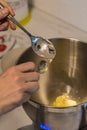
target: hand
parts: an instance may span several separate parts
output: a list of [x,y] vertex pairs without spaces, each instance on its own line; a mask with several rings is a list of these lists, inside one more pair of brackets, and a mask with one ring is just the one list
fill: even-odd
[[24,63],[19,65],[14,66],[10,68],[0,76],[0,115],[1,115],[15,108],[28,100],[33,92],[35,92],[39,87],[39,82],[38,84],[39,78],[39,73],[35,72],[35,67],[34,63],[30,62],[26,62],[28,63]]
[[7,30],[10,25],[11,30],[12,29],[15,30],[16,29],[16,25],[12,22],[7,19],[7,17],[9,14],[13,16],[15,15],[15,14],[11,6],[3,0],[0,0],[0,3],[5,7],[1,9],[0,10],[0,31],[2,31]]

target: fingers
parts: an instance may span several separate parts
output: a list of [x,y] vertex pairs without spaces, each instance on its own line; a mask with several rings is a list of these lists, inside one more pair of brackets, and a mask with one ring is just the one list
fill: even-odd
[[27,82],[21,85],[21,87],[20,92],[24,92],[22,93],[27,92],[31,94],[34,92],[36,92],[39,88],[39,82],[35,81],[33,82]]
[[[8,101],[11,105],[11,106],[16,107],[21,105],[25,102],[29,100],[31,96],[31,94],[27,93],[18,93],[18,92],[14,94],[10,97],[11,98],[7,97]],[[9,101],[10,99],[10,103]],[[14,99],[14,97],[15,97],[15,98]]]
[[30,99],[31,95],[32,94],[26,93],[17,93],[15,94],[16,98],[15,100],[14,98],[14,94],[12,97],[13,102],[12,100],[13,104],[15,104],[15,108],[16,107],[21,105]]
[[40,78],[40,74],[39,73],[34,71],[35,69],[35,64],[32,62],[26,62],[28,63],[24,63],[13,67],[8,69],[3,75],[3,77],[4,79],[7,75],[7,78],[9,73],[10,75],[10,79],[9,77],[8,83],[11,79],[12,84],[15,84],[17,89],[16,91],[23,91],[21,92],[25,91],[23,92],[27,91],[32,92],[36,91],[39,87],[39,83],[38,83]]
[[18,82],[22,82],[20,81],[25,82],[30,82],[37,81],[41,78],[40,77],[39,73],[35,72],[26,72],[28,73],[23,73],[16,75],[16,79]]
[[9,21],[9,25],[12,30],[16,30],[16,25],[11,21]]
[[4,30],[2,31],[4,31],[8,29],[9,24],[6,18],[9,13],[8,9],[6,8],[2,9],[0,9],[0,31]]
[[4,9],[0,9],[0,20],[4,19],[9,13],[9,10],[6,8],[2,8]]
[[7,21],[3,23],[0,25],[0,31],[2,31],[3,29],[3,31],[7,30],[9,25]]
[[[16,25],[12,22],[9,20],[8,21],[8,23],[7,27],[5,22],[7,21],[6,17],[7,17],[10,13],[13,17],[15,14],[13,10],[9,4],[3,0],[0,0],[0,2],[3,6],[5,8],[0,9],[0,20],[3,20],[3,23],[2,24],[0,24],[1,25],[3,26],[1,27],[0,31],[2,29],[3,30],[7,30],[8,29],[8,24],[9,25],[12,30],[15,30],[16,29]],[[3,24],[4,22],[5,24],[5,25],[2,25]],[[4,28],[4,26],[5,26],[5,27]]]
[[6,2],[4,0],[0,0],[0,3],[9,10],[10,13],[13,17],[15,14],[15,13],[11,6]]
[[28,72],[33,71],[35,70],[35,64],[32,62],[25,62],[27,63],[23,63],[21,64],[16,66],[16,69],[22,72],[25,72],[30,71]]

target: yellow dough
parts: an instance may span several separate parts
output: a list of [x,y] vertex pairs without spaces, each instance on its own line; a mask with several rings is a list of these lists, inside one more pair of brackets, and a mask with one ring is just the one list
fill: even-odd
[[68,94],[66,93],[65,93],[62,95],[57,97],[56,99],[52,104],[52,106],[59,107],[64,107],[73,106],[77,105],[77,102],[71,99],[70,98]]

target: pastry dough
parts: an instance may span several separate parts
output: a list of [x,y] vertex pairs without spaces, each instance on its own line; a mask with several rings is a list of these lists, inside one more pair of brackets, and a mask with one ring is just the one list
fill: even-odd
[[62,95],[57,97],[56,99],[52,104],[52,106],[59,107],[66,107],[73,106],[77,105],[77,102],[74,100],[70,99],[70,96],[66,93],[65,93]]

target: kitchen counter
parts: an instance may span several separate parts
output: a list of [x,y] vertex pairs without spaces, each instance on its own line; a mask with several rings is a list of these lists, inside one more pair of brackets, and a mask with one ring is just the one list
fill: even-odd
[[[63,21],[62,20],[55,17],[40,10],[36,8],[32,10],[32,17],[29,23],[25,26],[32,34],[37,35],[44,36],[42,37],[49,38],[53,38],[58,37],[58,38],[62,37],[69,38],[74,38],[82,41],[87,42],[87,32],[83,32],[85,31],[79,29],[79,28],[73,26]],[[32,123],[31,119],[27,116],[22,107],[19,107],[14,110],[0,117],[0,130],[30,130],[28,129],[33,130]],[[20,31],[18,30],[13,33],[15,34]],[[1,69],[0,71],[2,71],[2,68],[0,68]]]

